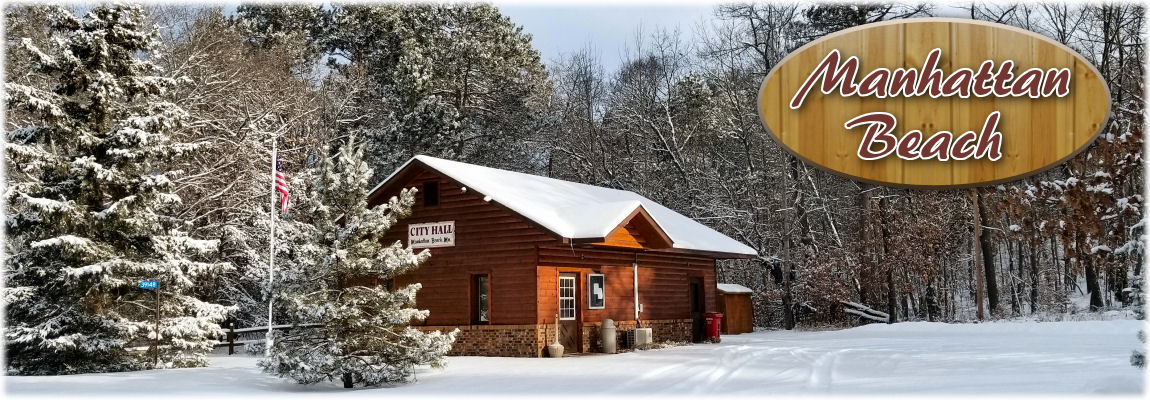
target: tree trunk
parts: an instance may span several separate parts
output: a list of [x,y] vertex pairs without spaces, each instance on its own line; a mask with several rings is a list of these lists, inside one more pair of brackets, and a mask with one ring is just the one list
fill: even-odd
[[[992,233],[983,229],[979,238],[982,248],[983,270],[985,277],[986,292],[989,311],[991,316],[996,316],[999,312],[999,295],[996,277],[996,269],[995,265],[996,251],[996,246],[994,245]],[[978,211],[981,221],[986,221],[989,214],[987,205],[980,198]],[[977,196],[981,197],[981,193],[975,188]]]
[[939,312],[938,301],[936,297],[935,283],[931,282],[927,287],[924,300],[925,304],[926,320],[932,322],[939,320]]
[[807,246],[812,244],[813,239],[807,215],[806,215],[802,188],[802,178],[800,175],[800,162],[797,157],[788,156],[789,162],[790,175],[794,188],[794,196],[793,205],[795,212],[794,214],[799,228],[797,232],[800,236],[800,246]]
[[886,195],[880,198],[878,214],[880,226],[880,235],[883,258],[882,261],[883,266],[887,271],[887,304],[889,317],[888,324],[892,324],[897,322],[897,299],[898,295],[894,283],[894,267],[886,258],[887,250],[888,246],[887,239],[889,235],[885,221],[886,219],[883,212],[887,206]]
[[1031,242],[1029,248],[1029,256],[1031,285],[1030,296],[1031,312],[1032,314],[1037,312],[1039,304],[1038,299],[1039,293],[1040,277],[1039,268],[1037,260],[1037,248],[1040,244]]
[[994,261],[996,257],[996,249],[990,236],[984,229],[980,239],[982,250],[983,268],[986,290],[987,305],[990,316],[997,316],[999,312],[999,294],[996,276],[996,267]]
[[1098,273],[1093,259],[1090,255],[1084,258],[1085,274],[1087,289],[1090,295],[1090,311],[1097,311],[1103,308],[1103,301],[1098,281]]
[[[784,328],[788,330],[793,329],[797,322],[794,314],[792,274],[798,261],[803,255],[801,247],[805,245],[810,230],[806,220],[799,174],[799,160],[792,156],[788,156],[788,165],[790,182],[792,186],[793,198],[791,206],[794,210],[790,225],[793,227],[797,225],[797,231],[792,229],[786,240],[787,246],[787,259],[784,263],[783,274],[784,291],[783,300],[783,320]],[[799,242],[795,243],[795,235],[800,235]]]
[[1049,245],[1051,261],[1053,265],[1055,273],[1053,279],[1055,293],[1063,289],[1061,273],[1062,269],[1057,252],[1057,244],[1054,235],[1052,234],[1049,240]]
[[[1020,315],[1020,302],[1017,282],[1015,278],[1018,274],[1017,270],[1021,269],[1021,257],[1018,257],[1018,262],[1016,265],[1014,254],[1020,254],[1020,243],[1016,244],[1014,240],[1006,239],[1007,249],[1008,269],[1009,273],[1008,277],[1010,284],[1009,284],[1011,295],[1011,310],[1013,315]],[[1006,220],[1008,227],[1011,223],[1008,216]],[[1004,239],[1007,237],[1004,233]]]
[[789,330],[793,329],[795,325],[795,320],[792,299],[791,267],[792,263],[788,261],[783,263],[783,276],[784,292],[782,301],[783,305],[783,321],[784,329]]
[[976,291],[977,318],[981,320],[985,319],[983,284],[983,274],[981,270],[983,265],[980,261],[981,257],[982,249],[981,241],[982,231],[981,227],[980,196],[977,188],[970,189],[972,204],[973,229],[971,241],[972,245],[972,273],[976,282]]
[[[860,267],[858,273],[858,282],[859,300],[860,304],[868,305],[868,298],[867,285],[870,281],[870,272],[876,268],[873,257],[873,249],[869,246],[860,246],[858,252],[858,257],[860,261]],[[873,238],[872,231],[866,227],[869,222],[869,218],[868,214],[871,207],[871,201],[868,191],[872,186],[866,183],[860,183],[860,198],[859,227],[861,239],[865,243],[869,243]]]
[[888,324],[896,323],[898,318],[897,313],[897,295],[895,290],[893,269],[888,266],[887,281],[887,311],[889,315]]
[[1102,295],[1099,287],[1097,270],[1092,256],[1084,253],[1080,235],[1076,233],[1074,237],[1074,251],[1076,262],[1082,266],[1084,270],[1087,290],[1090,296],[1090,311],[1097,311],[1103,307]]

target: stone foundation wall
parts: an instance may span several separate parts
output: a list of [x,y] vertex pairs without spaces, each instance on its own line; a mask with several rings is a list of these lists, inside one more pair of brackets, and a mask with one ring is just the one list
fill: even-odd
[[[449,332],[453,329],[459,329],[455,343],[448,355],[459,356],[546,357],[546,346],[554,340],[554,325],[539,325],[475,325],[453,326],[415,326],[424,331],[436,331]],[[643,321],[643,327],[651,327],[655,343],[674,342],[690,342],[692,323],[690,319]],[[598,353],[602,351],[600,328],[600,322],[582,324],[582,347],[584,352]],[[616,347],[618,352],[631,351],[624,348],[624,332],[635,329],[635,321],[617,321],[616,325],[617,339]]]
[[[675,319],[671,320],[661,320],[643,321],[643,327],[652,329],[654,343],[675,342],[690,342],[691,338],[692,321],[688,319]],[[582,329],[583,351],[595,353],[603,351],[600,330],[602,322],[593,323],[584,323]],[[625,332],[636,329],[634,321],[616,321],[616,348],[618,353],[632,350],[624,348],[624,342]]]
[[692,319],[678,319],[674,320],[652,321],[651,327],[654,340],[656,343],[667,342],[691,342],[692,336]]
[[436,331],[449,332],[453,329],[459,329],[454,345],[448,355],[457,356],[492,356],[515,357],[539,357],[543,355],[543,325],[467,325],[465,326],[420,326],[416,328],[426,331]]

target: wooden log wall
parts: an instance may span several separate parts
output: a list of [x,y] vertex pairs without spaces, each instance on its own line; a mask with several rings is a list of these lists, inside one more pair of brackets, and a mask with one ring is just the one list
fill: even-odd
[[[639,296],[644,308],[640,318],[644,320],[657,320],[690,318],[689,282],[692,277],[702,278],[706,310],[716,310],[715,293],[715,264],[713,259],[672,253],[636,253],[632,251],[578,247],[545,247],[539,249],[538,290],[540,323],[553,323],[554,315],[558,312],[557,295],[557,279],[559,272],[580,272],[578,300],[582,322],[600,322],[608,317],[616,321],[629,321],[634,319],[634,303],[632,262],[637,259],[639,266]],[[587,310],[587,274],[600,273],[605,275],[605,308],[600,310]]]
[[[422,190],[425,182],[439,182],[439,204],[431,206],[423,205],[423,193],[418,193],[412,216],[401,221],[384,236],[387,242],[407,240],[407,227],[412,224],[455,220],[455,246],[428,249],[432,255],[429,262],[409,275],[395,279],[395,287],[419,281],[423,287],[417,298],[417,307],[431,311],[423,326],[471,325],[472,277],[478,274],[490,275],[490,325],[553,324],[557,311],[557,279],[559,272],[579,272],[577,292],[581,321],[597,323],[608,317],[622,322],[633,320],[632,263],[637,258],[640,268],[640,299],[644,306],[643,320],[664,320],[690,318],[689,281],[696,277],[702,279],[706,311],[715,311],[715,263],[713,258],[679,252],[649,252],[628,248],[645,242],[641,228],[629,225],[608,240],[615,246],[565,244],[539,227],[497,204],[484,201],[485,195],[470,188],[466,191],[453,181],[423,167],[414,167],[395,178],[404,184],[384,189],[371,198],[370,204],[380,204],[403,188],[412,187]],[[587,274],[601,273],[606,275],[606,309],[587,310]]]
[[[429,262],[412,273],[396,281],[397,286],[413,282],[421,282],[422,288],[417,298],[418,307],[430,310],[430,317],[425,321],[425,325],[467,325],[471,323],[471,278],[477,274],[488,274],[490,285],[490,324],[531,324],[536,322],[535,278],[536,246],[540,243],[554,243],[556,239],[501,207],[483,200],[485,195],[470,189],[465,191],[458,185],[430,171],[413,171],[412,176],[403,187],[414,187],[422,191],[424,182],[439,181],[439,204],[434,206],[423,206],[423,193],[418,193],[412,216],[399,222],[385,237],[387,242],[398,240],[407,242],[407,225],[412,224],[455,220],[456,246],[429,249],[432,255]],[[378,204],[397,194],[400,188],[395,188],[373,199],[373,204]]]

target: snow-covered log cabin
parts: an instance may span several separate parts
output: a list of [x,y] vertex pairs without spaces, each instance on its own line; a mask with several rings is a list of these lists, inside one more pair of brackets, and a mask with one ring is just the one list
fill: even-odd
[[554,341],[556,328],[566,353],[597,352],[601,347],[599,327],[608,318],[615,320],[620,341],[635,327],[652,328],[654,341],[700,341],[704,335],[702,313],[716,310],[715,260],[756,256],[756,250],[633,192],[605,188],[423,156],[413,157],[372,190],[368,203],[380,205],[406,187],[419,189],[411,217],[401,220],[385,237],[389,243],[397,240],[416,248],[430,248],[431,260],[413,273],[396,279],[395,284],[422,283],[416,304],[431,313],[420,329],[461,329],[451,355],[467,355],[544,357],[546,346]]

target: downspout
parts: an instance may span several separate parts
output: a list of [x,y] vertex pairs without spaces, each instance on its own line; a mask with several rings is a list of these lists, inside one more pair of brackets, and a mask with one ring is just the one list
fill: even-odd
[[641,327],[640,322],[640,316],[641,306],[639,302],[638,281],[638,272],[637,253],[634,254],[633,269],[633,277],[634,299],[634,312],[636,324],[636,328]]

